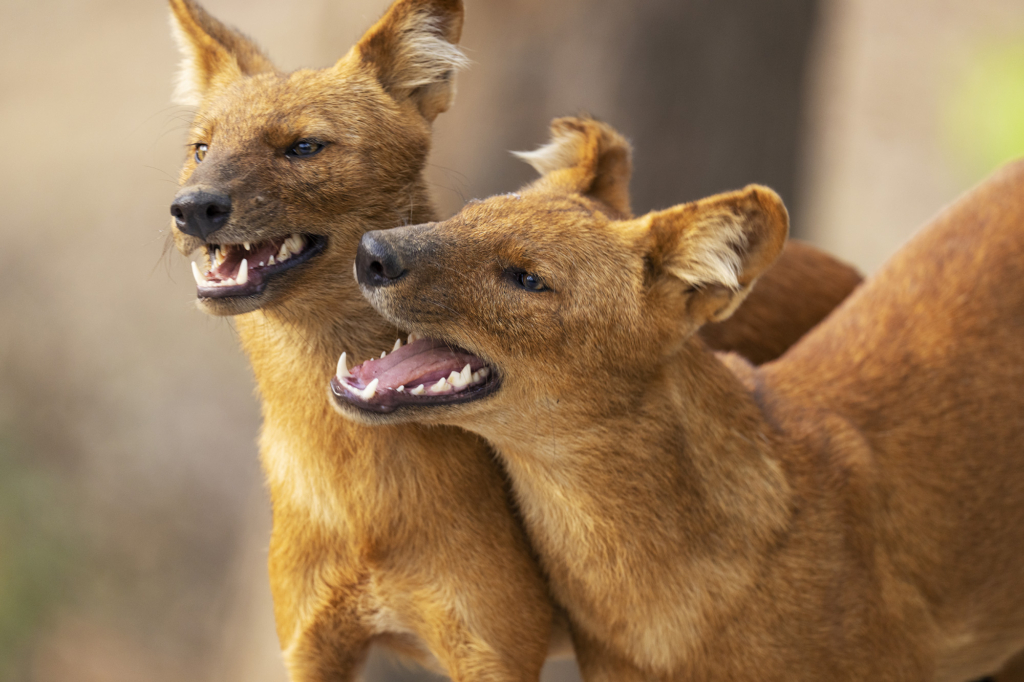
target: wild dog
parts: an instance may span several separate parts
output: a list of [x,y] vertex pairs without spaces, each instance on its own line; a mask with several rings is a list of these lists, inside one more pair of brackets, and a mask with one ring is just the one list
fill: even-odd
[[[363,232],[435,218],[422,173],[430,143],[430,122],[451,104],[454,73],[463,60],[455,46],[462,26],[462,4],[456,0],[400,0],[335,66],[317,71],[279,72],[250,40],[219,22],[190,0],[171,0],[173,24],[185,57],[177,101],[197,107],[178,194],[172,206],[174,240],[181,253],[201,253],[195,268],[199,307],[212,315],[234,315],[239,338],[252,363],[262,401],[261,457],[274,507],[269,565],[278,635],[294,680],[349,679],[375,640],[423,661],[429,652],[454,679],[536,679],[548,649],[553,609],[542,574],[508,501],[503,474],[480,438],[455,429],[426,429],[413,425],[374,430],[338,419],[323,398],[323,386],[343,349],[363,361],[397,334],[362,298],[348,268]],[[800,303],[781,301],[778,326],[771,326],[771,300],[734,339],[763,333],[772,350],[813,323],[853,287],[843,265],[836,263],[832,286]],[[794,259],[797,280],[812,269],[835,261],[810,251]],[[627,147],[619,187],[623,199],[629,170]]]
[[[756,368],[734,354],[714,355],[696,335],[703,324],[729,316],[776,259],[787,237],[788,213],[776,193],[757,185],[631,219],[609,217],[586,151],[609,137],[602,127],[584,119],[555,122],[553,143],[539,153],[552,164],[544,177],[521,191],[469,205],[451,220],[364,234],[356,259],[357,280],[375,309],[398,326],[424,336],[379,372],[374,361],[350,369],[330,382],[338,409],[361,422],[455,424],[485,436],[506,466],[527,527],[557,600],[568,612],[582,671],[591,680],[964,680],[993,672],[1024,646],[1024,357],[1024,161],[1008,167],[942,213],[833,313],[778,360]],[[360,390],[370,378],[377,384],[371,397]]]
[[171,0],[173,22],[185,59],[177,101],[197,107],[179,191],[172,206],[175,242],[181,253],[201,252],[196,271],[199,307],[212,315],[233,315],[240,340],[251,361],[262,401],[261,457],[274,509],[269,565],[278,635],[292,680],[351,680],[374,640],[426,663],[431,655],[454,680],[536,680],[548,650],[553,612],[546,586],[517,519],[509,509],[503,475],[478,437],[454,429],[428,430],[412,425],[378,431],[345,423],[324,403],[323,383],[333,372],[342,345],[360,359],[397,333],[361,299],[350,272],[350,261],[364,231],[434,218],[422,172],[429,148],[431,121],[448,107],[454,93],[453,74],[465,61],[456,47],[464,17],[460,0],[399,0],[336,65],[317,71],[279,72],[250,40],[219,22],[190,0]]

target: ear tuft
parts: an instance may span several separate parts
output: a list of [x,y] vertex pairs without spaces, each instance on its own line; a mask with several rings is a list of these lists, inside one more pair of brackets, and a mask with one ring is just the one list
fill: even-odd
[[691,314],[701,318],[698,322],[723,320],[736,309],[761,274],[770,267],[781,252],[788,234],[788,215],[781,199],[775,192],[763,186],[751,185],[742,190],[718,195],[648,215],[652,247],[649,256],[656,270],[679,282],[696,293],[696,305],[691,306]]
[[182,55],[180,66],[172,99],[175,104],[197,107],[211,90],[244,76],[274,70],[273,66],[254,43],[242,34],[218,21],[192,0],[170,0],[172,33]]
[[588,137],[583,126],[563,125],[568,119],[555,119],[551,126],[552,134],[551,141],[533,151],[525,152],[512,152],[512,154],[532,167],[541,175],[546,175],[558,170],[573,168],[583,163],[586,156]]
[[363,62],[374,69],[383,87],[398,101],[412,100],[426,119],[430,121],[450,107],[455,95],[454,77],[456,72],[465,68],[469,62],[456,44],[461,35],[463,19],[462,0],[400,0],[392,6],[381,20],[376,23],[358,43],[357,50]]
[[612,209],[617,219],[631,216],[628,188],[631,172],[631,148],[629,142],[611,126],[586,116],[555,119],[551,125],[551,141],[532,152],[512,152],[515,156],[531,165],[543,177],[535,184],[594,197]]
[[704,217],[700,229],[681,235],[675,255],[664,264],[666,270],[691,287],[699,287],[707,285],[716,285],[739,291],[741,287],[740,278],[743,271],[742,254],[747,251],[748,239],[739,216],[729,213]]

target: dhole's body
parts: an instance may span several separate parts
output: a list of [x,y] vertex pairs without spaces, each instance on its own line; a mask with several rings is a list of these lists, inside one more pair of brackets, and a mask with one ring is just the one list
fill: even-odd
[[[631,220],[617,220],[601,208],[610,190],[598,182],[619,144],[613,131],[590,120],[556,121],[546,176],[521,192],[470,205],[450,221],[364,235],[357,259],[359,282],[377,309],[397,324],[462,348],[492,371],[458,402],[458,391],[389,399],[390,384],[377,385],[375,398],[355,396],[365,365],[331,382],[340,409],[362,421],[444,423],[465,426],[487,437],[505,462],[527,526],[557,599],[568,612],[582,669],[590,680],[930,680],[957,682],[993,672],[1024,646],[1024,250],[1024,162],[1008,168],[938,217],[828,319],[780,359],[756,369],[735,355],[717,357],[694,334],[703,323],[728,316],[782,249],[788,221],[780,199],[766,188],[752,187]],[[414,386],[415,358],[409,358],[406,380]]]
[[[324,399],[324,385],[343,349],[359,361],[392,346],[396,333],[360,296],[349,266],[363,232],[434,218],[422,174],[430,139],[430,122],[449,105],[463,10],[456,0],[405,0],[399,3],[332,69],[280,74],[253,44],[186,0],[171,0],[175,24],[186,59],[179,99],[198,107],[175,210],[175,241],[183,254],[214,245],[226,261],[204,259],[196,269],[201,308],[215,315],[235,315],[239,338],[252,363],[262,401],[264,422],[259,445],[273,504],[270,574],[278,633],[293,680],[350,679],[372,641],[382,641],[422,660],[428,651],[454,679],[535,680],[548,650],[553,609],[543,579],[519,523],[508,507],[503,475],[482,440],[463,431],[403,425],[381,430],[351,424],[334,414]],[[835,274],[807,301],[811,317],[823,315],[856,285],[857,274],[818,252],[796,249],[792,255],[797,279],[807,275],[806,267],[831,269]],[[772,339],[768,354],[815,324],[801,303],[779,306],[779,325],[771,326],[772,301],[764,299],[747,332]],[[258,264],[294,235],[302,236],[287,263],[300,265],[276,272]]]

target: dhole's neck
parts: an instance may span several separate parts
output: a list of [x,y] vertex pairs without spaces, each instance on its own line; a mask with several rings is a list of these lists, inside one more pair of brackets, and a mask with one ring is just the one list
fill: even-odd
[[335,256],[334,261],[322,275],[324,285],[313,291],[297,290],[279,305],[236,317],[236,326],[242,345],[251,362],[261,397],[264,420],[264,434],[271,430],[286,434],[290,445],[315,455],[317,449],[332,449],[337,459],[344,459],[353,433],[367,430],[334,413],[327,396],[328,385],[341,353],[346,352],[353,365],[391,348],[398,334],[395,328],[380,317],[364,299],[352,274],[352,262],[360,239],[365,231],[390,228],[407,220],[426,222],[437,218],[421,181],[403,196],[409,205],[366,220],[345,234],[330,235],[337,254],[351,254],[351,257]]
[[[555,594],[571,604],[586,604],[580,625],[604,637],[618,639],[624,649],[657,640],[657,628],[666,623],[687,621],[699,633],[711,614],[742,607],[769,548],[788,524],[789,485],[772,449],[775,436],[746,389],[698,340],[686,344],[674,362],[653,378],[630,413],[610,414],[596,422],[584,409],[574,410],[568,398],[560,398],[558,412],[546,412],[544,404],[517,413],[517,424],[477,429],[496,446],[507,465],[528,526],[549,571]],[[651,613],[636,613],[634,622],[616,624],[609,620],[616,611],[604,612],[608,593],[622,603],[649,605]],[[681,642],[676,651],[629,651],[669,670],[687,656]]]

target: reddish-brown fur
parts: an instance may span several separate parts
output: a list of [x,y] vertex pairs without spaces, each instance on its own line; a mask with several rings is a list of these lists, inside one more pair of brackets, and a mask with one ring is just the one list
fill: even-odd
[[[781,252],[789,222],[780,199],[767,188],[753,186],[634,219],[618,220],[601,207],[600,154],[560,154],[544,177],[521,192],[472,204],[448,221],[371,234],[363,240],[404,268],[402,277],[378,285],[359,275],[371,303],[399,326],[445,340],[486,358],[501,381],[495,393],[465,404],[403,406],[389,416],[363,411],[357,400],[341,401],[342,411],[364,421],[445,423],[467,427],[488,438],[506,464],[529,531],[557,599],[568,611],[582,668],[589,679],[810,680],[929,680],[956,682],[994,672],[1024,645],[1024,405],[1024,162],[1009,166],[941,214],[831,316],[778,360],[757,369],[736,355],[715,356],[694,333],[706,322],[727,316]],[[615,133],[592,121],[564,119],[554,125],[555,144],[615,147]],[[548,289],[531,292],[508,273],[533,273]]]
[[[349,679],[372,641],[381,641],[423,661],[428,651],[454,679],[535,680],[547,652],[553,611],[544,580],[507,499],[502,473],[479,438],[455,429],[425,429],[411,424],[382,430],[350,424],[333,413],[324,399],[324,386],[342,349],[362,360],[390,345],[397,332],[362,299],[350,273],[352,256],[363,232],[434,218],[422,174],[430,142],[430,122],[450,104],[452,54],[463,20],[458,0],[400,0],[345,58],[329,69],[280,74],[248,39],[218,22],[189,0],[172,0],[173,18],[187,62],[178,98],[198,108],[181,177],[183,193],[200,190],[231,195],[230,220],[204,240],[175,229],[175,243],[185,255],[209,244],[255,243],[301,231],[329,238],[324,252],[300,266],[279,274],[262,292],[245,297],[200,298],[200,307],[214,315],[234,315],[240,340],[252,363],[262,401],[264,422],[259,445],[273,504],[274,524],[270,548],[270,575],[279,638],[293,680]],[[777,331],[763,313],[747,333],[791,339],[817,320],[781,314]],[[808,299],[807,308],[819,316],[845,296],[852,283],[838,276],[838,285]],[[289,159],[283,151],[307,136],[327,143],[320,153],[307,159]],[[200,163],[193,157],[193,146],[209,147]],[[804,303],[783,301],[780,310],[800,310]],[[806,253],[806,261],[835,262],[820,254]]]

